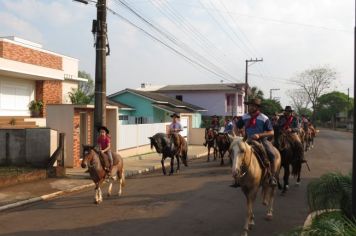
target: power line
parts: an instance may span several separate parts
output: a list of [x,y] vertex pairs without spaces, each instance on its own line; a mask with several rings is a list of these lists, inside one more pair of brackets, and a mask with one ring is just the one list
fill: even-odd
[[180,52],[178,50],[167,44],[155,36],[145,30],[131,21],[126,18],[115,11],[109,8],[107,8],[108,11],[122,20],[127,23],[144,33],[147,36],[157,42],[163,45],[174,52],[175,53],[180,56],[184,59],[190,63],[199,67],[213,74],[218,77],[222,78],[222,79],[226,80],[226,78],[209,68],[199,62],[198,62],[193,59],[192,59]]

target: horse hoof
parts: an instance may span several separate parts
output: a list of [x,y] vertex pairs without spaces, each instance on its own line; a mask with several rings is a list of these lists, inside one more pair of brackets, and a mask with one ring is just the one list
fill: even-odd
[[287,191],[289,189],[289,185],[286,185],[285,188]]
[[243,236],[248,236],[247,230],[244,230],[242,234],[240,235]]
[[271,214],[267,214],[265,218],[267,221],[271,221],[273,219],[273,215]]
[[299,182],[301,181],[295,183],[296,188],[297,187],[299,187],[301,183]]

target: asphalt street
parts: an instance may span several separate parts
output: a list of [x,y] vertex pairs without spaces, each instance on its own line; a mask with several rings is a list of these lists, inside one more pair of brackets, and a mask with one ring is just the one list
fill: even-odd
[[[167,235],[240,235],[246,214],[245,198],[240,189],[234,189],[229,187],[232,181],[230,166],[219,167],[219,162],[208,162],[204,157],[190,162],[190,167],[183,167],[179,174],[172,176],[163,176],[161,172],[142,175],[127,179],[123,194],[120,198],[116,195],[109,197],[104,196],[104,202],[100,205],[93,204],[94,196],[94,189],[89,189],[79,193],[68,195],[47,201],[25,206],[0,213],[0,235]],[[307,155],[311,173],[303,165],[302,183],[299,187],[294,186],[295,180],[290,181],[291,186],[286,196],[276,195],[273,221],[269,222],[264,220],[265,208],[261,203],[260,196],[255,203],[255,217],[256,224],[249,235],[275,235],[289,230],[303,223],[308,213],[306,198],[306,187],[308,182],[326,172],[333,171],[350,172],[352,165],[352,134],[344,132],[321,130],[315,141],[315,147]],[[114,186],[113,193],[118,189]],[[107,189],[103,187],[105,195]]]

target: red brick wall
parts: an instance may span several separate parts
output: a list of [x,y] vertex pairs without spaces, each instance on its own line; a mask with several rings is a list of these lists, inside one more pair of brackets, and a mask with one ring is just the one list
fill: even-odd
[[45,118],[46,114],[46,110],[47,104],[61,104],[62,102],[62,81],[36,81],[36,86],[35,99],[38,100],[42,100],[43,104],[44,104],[42,114]]
[[73,123],[73,167],[79,167],[81,163],[80,160],[80,144],[81,146],[80,137],[80,113],[83,112],[87,113],[87,128],[88,126],[87,135],[87,142],[83,142],[88,144],[92,144],[92,140],[91,142],[92,136],[92,126],[91,128],[93,116],[93,112],[92,110],[76,108],[74,112]]
[[13,44],[8,42],[0,41],[0,57],[7,59],[21,62],[36,65],[54,69],[62,70],[62,57],[43,52],[28,48],[19,45]]
[[80,165],[80,111],[76,109],[75,110],[73,120],[73,167],[79,167]]

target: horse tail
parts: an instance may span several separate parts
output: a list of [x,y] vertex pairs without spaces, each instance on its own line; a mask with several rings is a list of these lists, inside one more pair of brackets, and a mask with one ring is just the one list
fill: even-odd
[[295,176],[299,176],[297,175],[301,172],[302,166],[302,162],[304,155],[304,149],[302,143],[298,142],[295,142],[293,146],[294,146],[293,154],[292,167],[292,175]]

